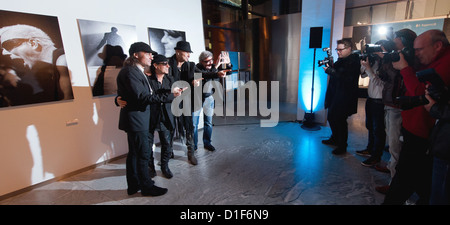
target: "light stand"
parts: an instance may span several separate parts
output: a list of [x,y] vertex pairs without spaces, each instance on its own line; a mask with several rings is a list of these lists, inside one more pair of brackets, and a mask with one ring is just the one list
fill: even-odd
[[316,48],[314,48],[313,65],[312,81],[311,96],[311,103],[310,112],[305,112],[305,114],[304,119],[302,123],[303,123],[301,127],[306,130],[315,131],[320,130],[320,126],[314,123],[315,115],[314,117],[313,108],[314,86],[315,68]]
[[311,94],[311,106],[310,111],[309,113],[305,112],[303,123],[301,127],[306,130],[315,131],[320,130],[320,126],[314,123],[314,119],[315,119],[313,111],[314,88],[315,67],[316,55],[316,50],[317,48],[321,48],[322,43],[322,39],[323,27],[311,27],[310,30],[310,37],[309,48],[314,48],[313,65],[312,81]]

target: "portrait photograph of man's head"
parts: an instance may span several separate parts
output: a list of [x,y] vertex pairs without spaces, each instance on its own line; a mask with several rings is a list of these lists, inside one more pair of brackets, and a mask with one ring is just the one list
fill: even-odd
[[59,25],[57,17],[0,10],[0,45],[1,49],[0,60],[0,107],[6,107],[39,103],[73,99],[72,85],[69,70],[67,66]]
[[150,45],[152,49],[160,54],[164,55],[166,57],[172,57],[175,53],[175,48],[178,41],[186,41],[185,32],[181,31],[165,29],[152,28],[148,28],[149,37]]

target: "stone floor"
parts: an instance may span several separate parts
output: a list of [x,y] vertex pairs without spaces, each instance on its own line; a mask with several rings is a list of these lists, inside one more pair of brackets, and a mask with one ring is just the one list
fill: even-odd
[[[349,118],[349,145],[347,154],[340,156],[332,155],[332,146],[322,145],[321,140],[329,138],[331,132],[329,126],[323,126],[317,131],[309,131],[301,128],[300,123],[290,122],[282,122],[272,128],[262,128],[257,124],[214,126],[213,143],[217,150],[212,152],[203,149],[202,143],[196,153],[199,162],[197,166],[190,165],[187,161],[185,146],[175,141],[174,151],[175,155],[169,165],[174,175],[172,179],[165,179],[157,165],[156,185],[168,188],[168,194],[158,197],[142,197],[140,193],[128,196],[126,192],[125,165],[125,157],[71,177],[37,188],[25,193],[0,201],[0,205],[111,205],[266,205],[380,205],[385,197],[375,190],[375,186],[388,184],[391,175],[360,165],[365,158],[355,154],[356,150],[364,149],[367,144],[367,131],[364,125],[364,111],[360,105],[365,103],[360,101],[359,113]],[[155,148],[155,158],[160,159],[160,147]],[[390,156],[388,152],[384,152],[383,161],[387,162]]]

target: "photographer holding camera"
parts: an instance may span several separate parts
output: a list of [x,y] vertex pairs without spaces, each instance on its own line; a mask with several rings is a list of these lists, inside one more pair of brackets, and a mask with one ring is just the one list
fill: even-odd
[[[450,178],[449,174],[450,162],[450,143],[449,139],[450,135],[450,106],[449,102],[438,102],[430,96],[427,90],[425,97],[430,103],[424,106],[427,111],[429,111],[432,117],[438,120],[438,121],[434,127],[430,136],[430,153],[433,157],[432,180],[430,202],[431,205],[450,205]],[[447,99],[450,98],[447,86],[447,92],[441,94],[445,94]]]
[[[391,180],[395,175],[396,171],[396,167],[402,147],[401,134],[402,123],[401,108],[396,98],[404,95],[405,89],[402,76],[399,71],[393,68],[392,62],[401,60],[398,50],[402,50],[407,56],[409,65],[413,66],[415,58],[414,54],[413,45],[414,41],[417,36],[415,32],[409,29],[402,29],[396,32],[393,40],[394,46],[392,51],[392,46],[386,49],[388,54],[383,54],[383,63],[378,75],[384,84],[382,95],[383,102],[385,106],[385,126],[389,149],[390,157],[386,166],[379,165],[375,165],[376,170],[384,172],[390,172]],[[389,188],[389,184],[387,185],[378,186],[374,189],[383,194],[386,194]]]
[[338,59],[332,67],[327,66],[323,67],[325,71],[329,76],[329,81],[326,93],[325,102],[325,108],[328,109],[328,113],[327,117],[332,133],[331,137],[327,140],[322,140],[323,144],[338,146],[331,152],[337,155],[346,153],[347,149],[348,129],[347,118],[357,112],[358,96],[358,81],[360,73],[360,62],[358,54],[352,54],[351,40],[344,39],[337,41],[337,46],[336,50],[338,54]]
[[[402,132],[404,141],[396,169],[396,173],[391,182],[390,187],[382,204],[404,204],[415,191],[420,197],[415,204],[428,204],[430,197],[431,177],[432,161],[428,152],[430,133],[434,125],[435,121],[426,110],[423,105],[407,110],[402,111]],[[415,55],[420,64],[416,65],[418,70],[409,65],[402,52],[400,55],[400,60],[392,63],[395,69],[400,70],[406,89],[405,96],[419,96],[425,94],[425,84],[420,82],[416,76],[416,72],[431,68],[435,69],[436,73],[441,75],[441,78],[447,87],[450,83],[450,50],[449,43],[444,32],[437,30],[430,30],[423,33],[416,38],[414,42]]]
[[[385,76],[389,73],[393,73],[392,65],[390,60],[386,60],[385,55],[386,52],[390,52],[395,49],[395,45],[393,41],[381,40],[375,43],[376,51],[366,56],[366,58],[361,60],[361,76],[364,77],[368,76],[370,80],[368,88],[368,96],[365,107],[366,117],[366,127],[368,130],[368,144],[366,150],[356,151],[357,155],[370,156],[369,158],[361,163],[364,166],[373,166],[378,164],[381,160],[386,141],[385,120],[385,105],[386,99],[384,87]],[[366,45],[365,52],[371,52],[370,45]]]

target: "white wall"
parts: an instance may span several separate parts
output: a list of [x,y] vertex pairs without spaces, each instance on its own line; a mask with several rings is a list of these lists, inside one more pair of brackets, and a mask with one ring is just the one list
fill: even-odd
[[[194,53],[191,56],[191,61],[197,62],[199,53],[204,50],[204,42],[201,5],[201,0],[167,0],[163,1],[151,0],[84,0],[72,1],[50,0],[16,0],[12,1],[2,1],[1,10],[38,14],[58,17],[68,66],[72,77],[74,100],[54,103],[47,103],[7,108],[0,108],[0,196],[46,181],[127,153],[128,147],[125,133],[117,129],[119,113],[119,109],[113,103],[115,97],[92,97],[86,69],[78,26],[77,19],[91,20],[103,22],[117,23],[136,26],[139,41],[149,42],[147,27],[153,27],[185,31]],[[76,125],[67,126],[66,122],[75,120],[79,120]]]

